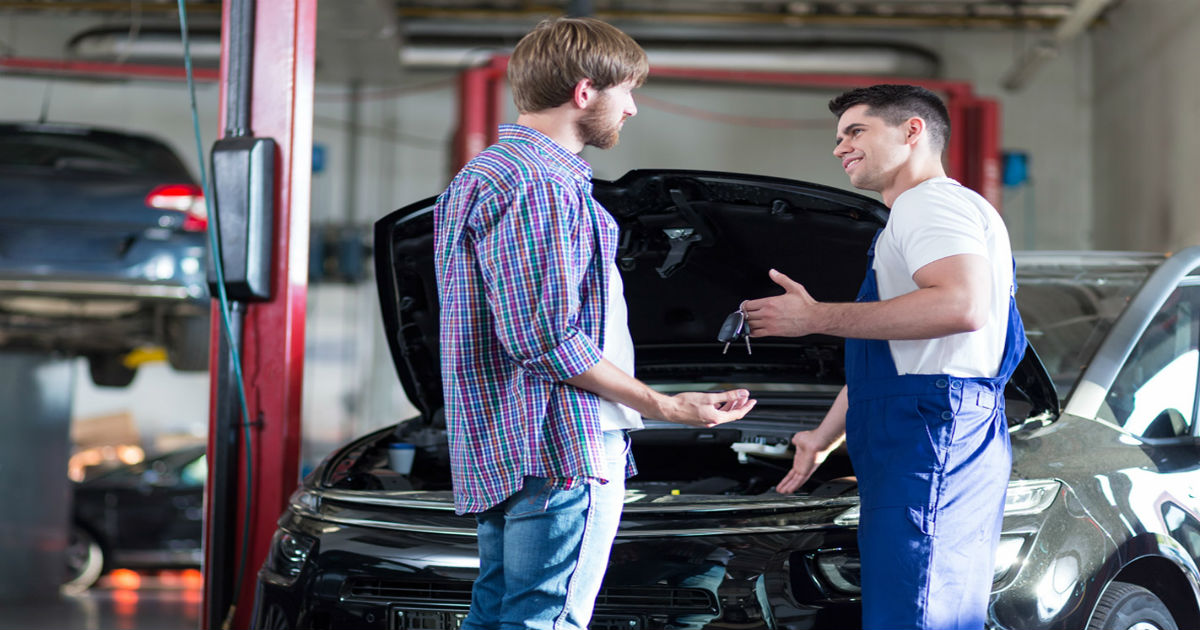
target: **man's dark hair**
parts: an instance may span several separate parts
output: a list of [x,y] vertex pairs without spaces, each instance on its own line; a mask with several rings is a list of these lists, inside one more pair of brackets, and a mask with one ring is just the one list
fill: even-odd
[[882,84],[848,91],[831,100],[828,105],[831,112],[839,119],[849,108],[864,104],[868,106],[866,114],[882,118],[888,125],[899,126],[912,117],[919,117],[924,120],[934,148],[939,151],[944,150],[950,137],[950,127],[948,111],[940,98],[929,90],[918,86],[899,84]]

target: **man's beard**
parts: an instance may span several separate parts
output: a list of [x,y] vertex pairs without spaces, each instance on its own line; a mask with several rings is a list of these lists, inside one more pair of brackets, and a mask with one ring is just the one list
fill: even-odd
[[592,109],[586,111],[576,124],[576,132],[585,146],[592,146],[602,149],[610,149],[618,144],[621,121],[609,124],[611,107],[608,97],[603,97],[602,100],[596,102]]

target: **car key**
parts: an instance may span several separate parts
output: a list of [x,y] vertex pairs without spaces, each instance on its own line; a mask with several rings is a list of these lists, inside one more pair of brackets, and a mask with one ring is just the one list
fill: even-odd
[[744,339],[747,347],[748,354],[752,353],[750,348],[749,333],[749,327],[745,320],[746,318],[744,312],[739,309],[726,317],[718,334],[718,341],[725,343],[723,354],[727,353],[729,345],[740,338]]

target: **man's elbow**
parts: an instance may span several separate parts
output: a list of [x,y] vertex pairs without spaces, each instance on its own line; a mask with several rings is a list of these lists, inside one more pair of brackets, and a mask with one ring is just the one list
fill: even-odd
[[966,333],[978,331],[988,323],[990,316],[989,310],[986,305],[968,301],[959,308],[952,311],[954,313],[950,325],[955,329],[955,333]]

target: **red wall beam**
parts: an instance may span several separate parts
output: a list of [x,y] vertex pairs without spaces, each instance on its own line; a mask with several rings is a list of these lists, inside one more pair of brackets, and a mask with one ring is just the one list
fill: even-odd
[[[84,79],[116,79],[123,80],[134,79],[180,81],[186,81],[185,69],[182,62],[177,66],[126,64],[117,63],[67,61],[33,58],[9,57],[0,59],[0,74],[69,77]],[[196,81],[211,82],[221,78],[217,69],[195,69],[193,74]]]

